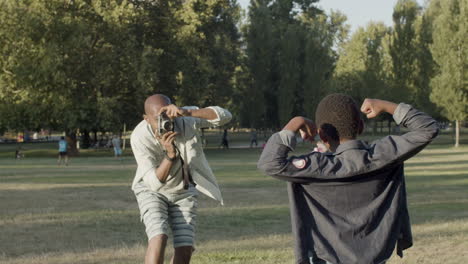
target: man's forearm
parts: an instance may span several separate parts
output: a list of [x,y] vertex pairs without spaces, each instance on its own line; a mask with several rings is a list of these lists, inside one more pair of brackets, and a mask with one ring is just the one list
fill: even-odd
[[188,110],[189,116],[194,117],[200,118],[208,120],[214,120],[218,117],[216,113],[213,109],[209,108],[204,108],[200,109],[194,109]]
[[174,160],[175,161],[171,161],[167,159],[163,159],[163,160],[160,165],[155,171],[156,176],[161,183],[164,183],[167,179],[168,175],[169,177],[170,169],[171,169],[174,162],[177,162]]

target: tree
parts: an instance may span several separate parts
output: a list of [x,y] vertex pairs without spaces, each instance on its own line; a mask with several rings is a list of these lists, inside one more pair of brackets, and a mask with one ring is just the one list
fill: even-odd
[[135,103],[132,99],[137,87],[135,61],[138,57],[134,48],[136,41],[132,36],[130,27],[135,14],[132,4],[125,1],[97,1],[91,2],[78,0],[69,2],[37,0],[33,1],[4,1],[1,16],[3,21],[1,31],[6,38],[1,60],[5,74],[0,75],[4,89],[1,95],[16,94],[14,98],[5,99],[16,108],[23,106],[24,111],[10,111],[10,117],[20,116],[29,122],[23,122],[22,127],[18,124],[10,124],[9,129],[36,129],[44,127],[66,131],[67,135],[75,140],[78,128],[82,131],[99,130],[109,131],[121,126],[130,116],[135,120]]
[[182,23],[175,35],[176,39],[180,44],[183,52],[179,58],[178,73],[176,77],[178,86],[177,101],[183,104],[197,104],[201,106],[205,106],[219,103],[225,105],[231,104],[230,99],[233,92],[233,86],[232,81],[239,56],[240,44],[239,40],[240,36],[237,26],[240,16],[240,6],[233,0],[226,1],[222,0],[210,1],[193,0],[185,2],[175,14],[175,18]]
[[[333,77],[333,86],[335,91],[342,92],[352,96],[359,102],[368,97],[387,98],[392,98],[391,81],[392,65],[388,45],[391,32],[389,28],[382,23],[370,22],[366,27],[357,29],[349,41],[344,43],[340,49],[340,54]],[[390,128],[392,118],[384,115],[378,119],[388,119]],[[373,131],[376,131],[376,120],[372,120],[373,127]]]
[[[276,54],[272,27],[271,12],[269,8],[270,0],[259,0],[253,1],[249,7],[249,25],[246,29],[245,37],[246,45],[246,66],[251,77],[246,87],[244,97],[242,95],[246,116],[243,118],[249,120],[250,127],[261,128],[267,127],[266,115],[276,117],[273,112],[268,112],[268,109],[272,109],[277,102],[271,101],[271,97],[265,97],[266,91],[271,91],[270,94],[275,92],[275,84],[271,77],[272,76],[273,58]],[[273,105],[273,107],[267,107],[267,105]]]
[[9,129],[17,130],[47,128],[65,131],[73,139],[79,130],[87,138],[90,132],[105,131],[119,131],[125,122],[130,127],[140,121],[145,97],[156,92],[163,93],[176,99],[176,103],[205,106],[211,104],[229,105],[240,46],[237,25],[240,10],[236,1],[215,0],[211,1],[194,0],[190,1],[119,1],[105,0],[97,1],[77,0],[73,1],[45,0],[13,1],[13,0],[0,1],[0,96],[2,120],[0,130]]
[[431,88],[430,87],[430,81],[435,73],[435,63],[430,50],[430,46],[432,43],[432,31],[431,18],[426,13],[419,15],[415,23],[415,30],[416,34],[414,51],[415,55],[415,65],[412,77],[414,85],[416,89],[414,96],[414,104],[420,109],[436,117],[440,116],[440,111],[434,103],[430,99]]
[[339,40],[345,38],[348,28],[345,24],[346,17],[336,11],[328,15],[313,5],[318,1],[264,0],[252,1],[249,10],[249,22],[246,33],[246,48],[247,68],[250,72],[249,85],[245,97],[254,113],[248,117],[254,124],[258,120],[261,127],[270,128],[277,128],[296,115],[311,115],[321,95],[325,95],[337,56],[333,48]]
[[413,73],[415,69],[416,59],[416,53],[415,51],[417,47],[415,42],[416,34],[414,25],[416,21],[421,9],[416,0],[399,0],[394,8],[393,17],[393,30],[390,45],[390,54],[392,59],[393,77],[393,85],[392,92],[394,96],[393,100],[400,101],[405,101],[409,103],[414,103],[415,99],[416,89],[413,78]]
[[460,120],[465,120],[468,116],[468,88],[467,84],[468,76],[466,71],[468,52],[466,36],[468,35],[468,18],[466,15],[468,11],[468,1],[464,0],[448,0],[434,3],[429,9],[437,8],[439,11],[431,10],[427,11],[435,15],[433,23],[433,43],[430,47],[433,57],[437,64],[436,75],[431,79],[430,86],[432,87],[431,100],[436,104],[443,109],[443,114],[450,120],[454,120],[456,125],[456,133],[455,146],[459,147],[459,126]]
[[338,60],[334,74],[335,84],[335,89],[351,95],[356,99],[360,101],[367,97],[389,97],[390,83],[388,69],[388,63],[386,60],[389,55],[385,45],[391,30],[382,23],[370,23],[364,28],[359,28],[353,35],[350,40],[343,45],[341,51],[341,55]]
[[303,115],[303,109],[302,109],[304,97],[303,98],[304,74],[304,56],[305,51],[303,43],[305,42],[305,37],[304,30],[300,24],[295,23],[293,24],[289,24],[282,41],[281,40],[280,65],[281,76],[278,91],[278,111],[280,124],[285,124],[294,116]]
[[300,15],[300,20],[304,29],[304,46],[302,72],[303,85],[301,94],[303,105],[301,108],[303,113],[309,116],[313,116],[315,112],[315,108],[322,97],[329,93],[330,80],[338,57],[334,48],[338,46],[341,41],[347,37],[349,26],[345,25],[346,17],[340,13],[332,11],[330,14],[326,14],[319,10],[311,12],[306,12]]

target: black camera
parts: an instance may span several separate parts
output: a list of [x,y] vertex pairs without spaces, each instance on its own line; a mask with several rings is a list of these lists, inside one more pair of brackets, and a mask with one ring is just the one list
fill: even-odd
[[161,136],[166,133],[172,131],[174,131],[174,121],[173,121],[167,116],[165,112],[162,112],[157,118],[158,128],[158,135]]

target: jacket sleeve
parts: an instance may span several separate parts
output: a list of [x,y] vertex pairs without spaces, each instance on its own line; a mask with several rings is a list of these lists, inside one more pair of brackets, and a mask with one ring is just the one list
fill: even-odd
[[411,105],[400,103],[392,116],[397,124],[402,126],[408,128],[409,132],[399,136],[395,135],[388,136],[375,141],[370,144],[372,159],[379,162],[383,165],[396,162],[402,162],[410,158],[418,153],[434,139],[439,134],[439,128],[437,122],[431,117],[425,113],[413,108]]
[[268,175],[279,179],[297,183],[307,183],[312,181],[310,180],[320,178],[322,174],[321,169],[331,166],[333,164],[329,164],[329,159],[326,155],[319,152],[313,152],[306,155],[288,157],[289,152],[293,151],[296,145],[296,135],[294,132],[287,130],[283,130],[272,135],[265,146],[257,165],[259,169]]
[[411,157],[423,149],[438,133],[438,127],[436,121],[426,114],[417,110],[406,104],[400,104],[397,108],[394,114],[394,118],[397,123],[406,127],[411,131],[401,136],[389,136],[381,139],[371,144],[367,156],[361,160],[355,161],[347,160],[332,154],[325,154],[317,152],[313,152],[305,155],[288,157],[289,152],[295,149],[296,141],[296,136],[294,132],[286,130],[281,131],[273,135],[268,141],[264,149],[258,162],[258,168],[266,174],[282,180],[298,183],[309,183],[315,181],[336,179],[348,177],[379,169],[391,163],[398,162],[402,162]]
[[[213,120],[209,120],[201,118],[193,117],[180,117],[184,120],[183,122],[184,130],[190,129],[192,131],[184,131],[188,135],[193,135],[193,132],[199,130],[203,128],[208,128],[221,126],[227,124],[232,118],[232,114],[226,109],[222,108],[218,106],[210,106],[206,108],[212,109],[215,113],[217,117]],[[185,106],[181,108],[188,109],[200,109],[196,106]]]
[[215,127],[222,126],[228,123],[232,118],[232,114],[226,109],[222,108],[218,106],[210,106],[206,108],[212,109],[215,113],[216,113],[217,117],[216,119],[210,120],[199,118],[195,118],[195,128],[197,129]]

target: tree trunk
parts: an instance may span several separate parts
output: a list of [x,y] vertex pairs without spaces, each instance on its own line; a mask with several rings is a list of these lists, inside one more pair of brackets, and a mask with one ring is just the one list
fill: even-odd
[[86,149],[88,149],[90,146],[90,140],[89,131],[87,130],[83,130],[82,137],[81,148]]
[[74,156],[78,154],[77,144],[76,146],[77,140],[76,131],[70,130],[66,132],[66,139],[68,143],[69,147],[69,154],[70,156]]
[[455,122],[455,147],[459,147],[459,136],[460,126],[460,122],[461,121],[457,120]]
[[98,140],[97,135],[97,130],[93,130],[94,137],[93,138],[93,147],[98,148],[98,142],[99,144]]

